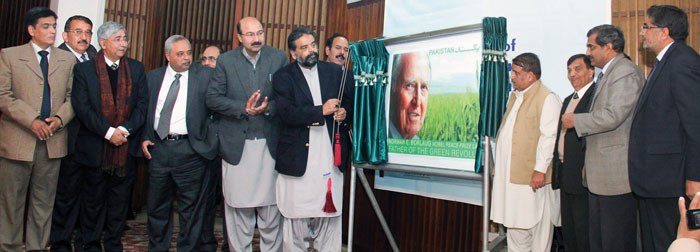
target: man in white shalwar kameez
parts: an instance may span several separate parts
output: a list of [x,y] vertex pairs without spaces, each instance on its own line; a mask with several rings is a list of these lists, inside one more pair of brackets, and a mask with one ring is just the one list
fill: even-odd
[[513,59],[511,78],[514,89],[511,93],[505,115],[498,132],[495,155],[495,166],[492,196],[491,218],[494,222],[503,224],[507,228],[508,251],[549,251],[551,246],[553,225],[559,225],[559,191],[551,189],[551,163],[556,136],[558,117],[561,106],[561,100],[539,81],[541,72],[539,60],[535,54],[525,53]]
[[[349,150],[348,127],[345,123],[352,107],[352,92],[347,90],[353,85],[346,85],[343,97],[338,97],[341,88],[342,68],[332,63],[318,60],[318,52],[315,33],[307,27],[299,27],[288,36],[288,44],[292,57],[296,61],[280,69],[272,78],[281,121],[276,168],[279,172],[276,190],[278,208],[284,217],[283,226],[283,251],[306,251],[309,246],[309,241],[313,241],[313,247],[319,251],[340,251],[342,243],[342,217],[343,173]],[[339,153],[334,153],[334,144],[336,140],[340,149]],[[332,133],[338,133],[339,139],[331,138]],[[334,154],[338,155],[337,160],[340,164],[334,162]]]

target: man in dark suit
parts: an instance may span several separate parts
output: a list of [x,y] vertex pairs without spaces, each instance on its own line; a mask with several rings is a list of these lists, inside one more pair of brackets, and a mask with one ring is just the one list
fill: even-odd
[[[292,58],[296,61],[280,69],[273,77],[274,96],[277,100],[278,114],[281,120],[279,140],[277,148],[277,161],[275,167],[280,174],[277,180],[276,194],[279,209],[284,217],[283,247],[285,251],[305,251],[309,245],[308,240],[313,240],[314,248],[320,251],[341,251],[341,234],[343,175],[350,147],[347,122],[351,120],[353,104],[353,94],[351,82],[344,86],[344,93],[340,92],[343,69],[335,64],[318,60],[318,49],[316,34],[307,27],[300,27],[293,30],[287,41]],[[333,143],[339,143],[340,153],[334,153]],[[347,81],[349,82],[353,79],[348,71]],[[334,140],[337,133],[340,139]]]
[[92,60],[78,64],[74,72],[73,94],[77,99],[72,100],[73,106],[80,123],[73,160],[84,170],[81,197],[80,227],[85,251],[100,251],[103,245],[105,251],[122,251],[121,237],[126,223],[126,217],[135,171],[135,158],[141,151],[139,140],[139,134],[144,123],[148,103],[148,91],[143,64],[135,60],[125,57],[128,41],[125,28],[117,22],[105,22],[98,30],[98,38],[102,49]]
[[629,174],[632,191],[638,197],[643,251],[666,251],[675,237],[679,216],[676,206],[679,197],[685,195],[691,199],[700,189],[700,116],[700,55],[684,43],[688,33],[688,17],[679,7],[666,5],[664,6],[652,6],[648,9],[641,35],[644,47],[656,54],[656,60],[634,111],[634,117],[631,128],[629,144]]
[[207,106],[216,112],[220,123],[219,139],[221,146],[222,165],[222,184],[225,203],[225,215],[229,244],[233,251],[250,251],[256,221],[260,233],[261,251],[278,251],[281,246],[282,234],[281,227],[282,221],[275,198],[275,183],[278,173],[274,170],[279,120],[276,102],[272,93],[272,74],[287,63],[287,58],[282,50],[265,45],[265,37],[262,24],[253,17],[244,17],[237,24],[237,36],[242,46],[223,54],[218,57],[214,76],[210,85],[207,97]]
[[[566,250],[573,251],[589,251],[588,219],[588,190],[582,185],[582,172],[584,164],[585,150],[583,139],[577,136],[575,129],[563,129],[559,122],[557,138],[554,150],[553,165],[554,171],[553,184],[557,184],[560,189],[561,199],[561,215],[562,233]],[[582,54],[577,54],[570,57],[567,62],[568,78],[575,92],[564,99],[561,114],[587,112],[589,104],[595,90],[593,81],[594,69],[589,58]]]
[[63,123],[69,123],[74,116],[71,104],[71,95],[72,73],[75,63],[71,54],[52,46],[56,36],[56,13],[45,7],[36,7],[28,10],[24,17],[24,27],[32,39],[26,44],[2,49],[0,53],[0,140],[0,219],[0,251],[21,251],[26,226],[25,250],[46,250],[48,246],[53,205],[61,158],[67,154],[66,146],[67,134]]
[[[66,125],[68,133],[68,155],[61,160],[61,164],[52,219],[50,243],[52,251],[73,251],[71,241],[73,236],[73,232],[79,217],[80,202],[79,198],[80,194],[80,187],[82,180],[82,169],[79,168],[72,159],[72,153],[74,152],[79,122],[75,119]],[[90,44],[92,35],[92,21],[86,17],[80,15],[76,15],[71,17],[66,21],[63,35],[64,42],[57,47],[72,53],[75,57],[78,63],[93,59],[97,53],[95,48]],[[82,249],[79,233],[76,236],[76,248]]]
[[169,63],[167,67],[162,67],[148,72],[147,77],[149,88],[149,103],[142,147],[145,157],[149,159],[148,218],[149,251],[169,251],[172,231],[171,216],[173,196],[177,195],[180,229],[176,249],[184,251],[195,251],[201,230],[206,205],[202,198],[202,183],[212,175],[207,169],[207,161],[215,158],[217,153],[216,129],[210,118],[210,112],[206,106],[205,99],[208,83],[213,71],[211,68],[197,64],[192,64],[192,52],[190,43],[183,35],[172,35],[165,42],[165,56]]

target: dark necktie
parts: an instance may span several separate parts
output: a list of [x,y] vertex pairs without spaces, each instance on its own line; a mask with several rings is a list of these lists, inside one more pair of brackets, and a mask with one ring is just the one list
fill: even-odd
[[116,71],[118,69],[118,65],[115,63],[113,63],[110,67],[111,69]]
[[655,69],[656,69],[659,62],[659,60],[657,59],[655,59],[652,69],[647,79],[647,83],[650,80],[654,73]]
[[601,71],[596,80],[595,84],[600,84],[601,81],[604,74],[602,71]]
[[44,80],[44,85],[42,98],[42,102],[40,112],[40,119],[43,120],[49,117],[51,112],[51,97],[50,88],[48,80],[48,59],[47,55],[50,54],[46,51],[42,50],[37,53],[41,56],[40,65],[41,69]]
[[578,92],[575,92],[573,98],[574,99],[579,99],[579,97]]
[[81,62],[84,62],[89,60],[86,55],[85,53],[81,55]]
[[179,80],[182,74],[177,73],[174,80],[169,89],[163,106],[161,111],[157,129],[156,131],[161,140],[165,139],[168,135],[170,130],[170,125],[172,113],[179,90],[180,83]]

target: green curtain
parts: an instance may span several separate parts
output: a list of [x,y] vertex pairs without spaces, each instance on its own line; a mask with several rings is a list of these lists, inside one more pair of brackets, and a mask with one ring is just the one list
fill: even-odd
[[475,172],[481,172],[481,164],[483,152],[482,147],[482,143],[484,136],[495,137],[505,111],[508,98],[509,86],[508,61],[505,52],[507,37],[507,20],[503,17],[485,17],[482,22],[483,42],[483,46],[480,85],[479,89],[480,95],[480,115],[478,128],[479,140],[475,160]]
[[382,40],[370,40],[359,43],[355,43],[350,46],[350,55],[352,59],[355,88],[355,93],[353,121],[353,148],[352,159],[354,163],[382,164],[388,160],[387,133],[385,111],[385,93],[387,81],[387,66],[389,55]]

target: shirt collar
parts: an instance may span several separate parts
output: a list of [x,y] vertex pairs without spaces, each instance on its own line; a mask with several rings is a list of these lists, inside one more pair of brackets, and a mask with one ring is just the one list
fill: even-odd
[[[174,76],[179,72],[176,72],[171,66],[169,62],[168,65],[166,68],[165,76],[172,76],[174,80]],[[185,71],[181,72],[178,73],[181,74],[180,80],[186,79],[188,76],[189,69]]]
[[310,69],[302,66],[301,64],[297,63],[301,69],[303,74],[309,74],[317,72],[317,68],[318,64],[315,65],[311,68]]
[[617,57],[618,56],[614,57],[605,64],[604,66],[601,70],[602,73],[605,73],[607,69],[611,64]]
[[255,67],[257,62],[260,57],[262,50],[258,51],[257,55],[256,53],[256,58],[252,58],[247,52],[245,48],[243,48],[242,52],[244,57],[252,64],[255,69]]
[[51,54],[51,49],[52,47],[50,46],[45,49],[45,50],[40,48],[39,46],[34,43],[32,42],[34,41],[30,41],[31,44],[36,54],[38,54],[38,52],[43,50],[46,51],[50,54]]
[[590,82],[577,91],[574,92],[577,93],[579,98],[582,98],[583,96],[586,92],[592,85],[593,81]]
[[109,66],[113,65],[111,64],[116,64],[118,67],[120,64],[120,59],[115,62],[113,62],[105,56],[104,55],[105,63]]
[[672,44],[676,42],[675,41],[670,43],[662,49],[659,53],[656,58],[659,61],[661,61],[663,57]]
[[75,58],[79,58],[79,60],[83,60],[81,58],[81,56],[85,55],[87,59],[88,55],[87,57],[87,51],[82,54],[77,53],[75,50],[66,43],[67,44],[65,44],[68,49],[77,57]]

